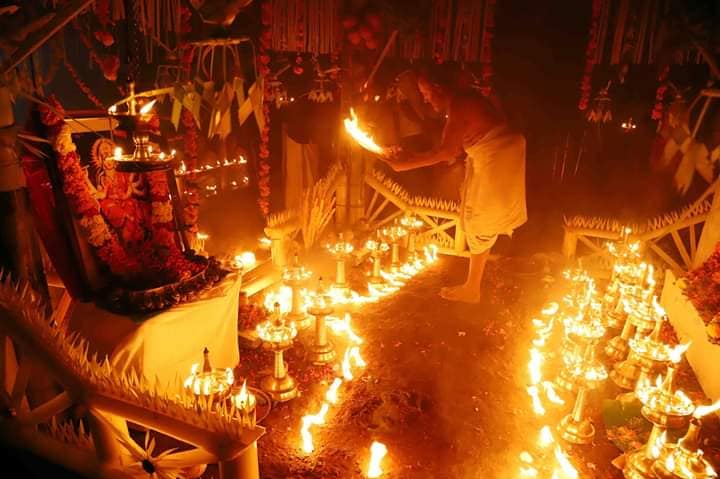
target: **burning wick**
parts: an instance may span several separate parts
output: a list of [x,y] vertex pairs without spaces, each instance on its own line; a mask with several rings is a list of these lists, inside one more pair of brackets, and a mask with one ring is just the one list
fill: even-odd
[[370,478],[377,478],[381,476],[383,472],[380,466],[380,463],[387,453],[387,447],[383,444],[379,442],[375,441],[371,444],[370,450],[371,454],[370,462],[368,466],[367,477]]

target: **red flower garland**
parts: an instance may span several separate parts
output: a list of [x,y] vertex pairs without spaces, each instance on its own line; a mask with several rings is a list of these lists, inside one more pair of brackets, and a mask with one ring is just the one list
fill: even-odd
[[[184,191],[184,203],[183,218],[186,230],[194,234],[198,231],[199,206],[200,200],[199,188],[197,184],[197,176],[194,172],[185,176],[186,179]],[[184,130],[184,145],[185,151],[184,160],[188,171],[195,171],[197,167],[198,157],[198,131],[196,123],[192,113],[188,110],[183,108],[181,120]]]
[[64,121],[65,112],[60,104],[55,98],[51,96],[49,103],[53,110],[42,105],[40,109],[42,123],[48,127],[50,140],[57,157],[58,168],[62,179],[62,187],[72,210],[79,219],[80,225],[89,243],[94,249],[99,259],[108,266],[113,274],[122,277],[129,275],[138,271],[140,266],[136,259],[129,256],[119,241],[116,235],[108,226],[100,212],[100,204],[93,196],[90,189],[90,182],[87,172],[80,164],[79,157],[71,138],[69,128]]
[[586,51],[586,61],[580,88],[581,92],[578,108],[583,112],[588,106],[592,88],[592,74],[595,63],[595,53],[598,46],[598,38],[599,22],[602,6],[602,0],[593,0],[592,7],[592,17],[589,35],[588,45]]
[[[259,193],[258,205],[263,215],[268,216],[270,209],[270,203],[269,199],[271,191],[270,186],[269,140],[270,126],[270,104],[268,99],[270,96],[270,86],[267,81],[263,81],[263,106],[264,126],[260,134],[258,175],[259,179],[258,183]],[[261,5],[261,22],[263,26],[263,30],[261,34],[258,63],[258,68],[260,77],[266,79],[270,71],[268,64],[270,59],[268,52],[272,35],[271,29],[272,21],[272,1],[266,0]]]
[[81,166],[79,157],[68,126],[64,122],[64,110],[58,101],[53,97],[48,100],[50,108],[42,105],[40,109],[41,122],[48,127],[50,141],[55,152],[63,190],[87,240],[102,263],[106,264],[113,275],[136,287],[140,286],[155,287],[189,277],[197,273],[202,266],[186,258],[176,244],[173,229],[173,213],[167,178],[163,172],[150,173],[146,176],[150,193],[152,216],[150,230],[152,239],[141,242],[136,250],[130,251],[123,245],[102,214],[100,203],[93,194],[87,170]]
[[661,120],[663,116],[664,106],[664,98],[668,88],[667,80],[669,75],[670,67],[668,65],[663,68],[658,78],[659,85],[656,91],[655,104],[651,116],[652,120]]

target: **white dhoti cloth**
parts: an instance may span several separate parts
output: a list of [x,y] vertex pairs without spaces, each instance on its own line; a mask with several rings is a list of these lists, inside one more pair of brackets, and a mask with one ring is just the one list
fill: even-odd
[[471,254],[479,254],[491,248],[500,234],[512,235],[513,230],[525,223],[527,219],[525,188],[525,157],[526,143],[523,135],[512,132],[505,124],[490,130],[487,134],[468,141],[465,150],[467,154],[465,178],[461,194],[461,226],[464,230]]

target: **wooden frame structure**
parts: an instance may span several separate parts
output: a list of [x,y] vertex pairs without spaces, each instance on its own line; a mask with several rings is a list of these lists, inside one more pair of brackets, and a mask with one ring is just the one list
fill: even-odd
[[[241,426],[226,403],[215,404],[210,400],[195,397],[178,384],[173,389],[152,384],[134,372],[119,374],[106,359],[88,356],[88,343],[78,335],[68,335],[63,326],[45,319],[43,306],[27,286],[13,283],[8,275],[0,283],[0,343],[2,347],[0,375],[0,403],[5,414],[0,419],[0,442],[27,450],[67,469],[87,477],[145,477],[154,471],[158,477],[174,477],[183,470],[208,463],[218,463],[222,479],[259,479],[257,441],[265,431],[259,425],[251,429]],[[26,393],[33,371],[37,367],[47,372],[60,384],[62,391],[32,406]],[[167,452],[153,455],[154,440],[148,443],[149,431],[156,431],[195,447],[178,452]],[[129,437],[125,420],[145,427],[148,431],[144,449]],[[79,421],[67,411],[87,411]]]
[[604,218],[592,218],[577,216],[565,219],[562,251],[567,260],[577,257],[578,246],[584,247],[588,253],[582,260],[587,261],[599,260],[609,267],[610,256],[604,242],[618,240],[623,229],[629,226],[632,230],[632,236],[646,245],[648,251],[677,274],[689,269],[702,262],[707,257],[701,250],[701,240],[706,237],[706,223],[712,211],[717,208],[716,203],[719,195],[715,194],[720,184],[720,180],[716,180],[695,202],[680,210],[650,219],[644,224],[626,225],[616,220]]

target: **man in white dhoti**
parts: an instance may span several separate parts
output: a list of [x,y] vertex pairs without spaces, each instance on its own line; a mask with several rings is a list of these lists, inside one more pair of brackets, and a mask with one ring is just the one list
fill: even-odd
[[382,158],[397,172],[429,166],[445,161],[451,161],[464,151],[467,155],[465,177],[462,189],[460,214],[461,226],[465,233],[471,254],[466,282],[460,285],[442,289],[440,295],[449,300],[478,303],[481,296],[481,283],[486,262],[492,247],[500,234],[510,235],[527,220],[525,193],[525,140],[522,135],[512,131],[507,125],[503,113],[478,92],[460,89],[449,71],[438,70],[421,73],[418,78],[418,87],[426,101],[438,112],[445,113],[446,122],[441,143],[438,147],[426,153],[406,155],[396,149]]

